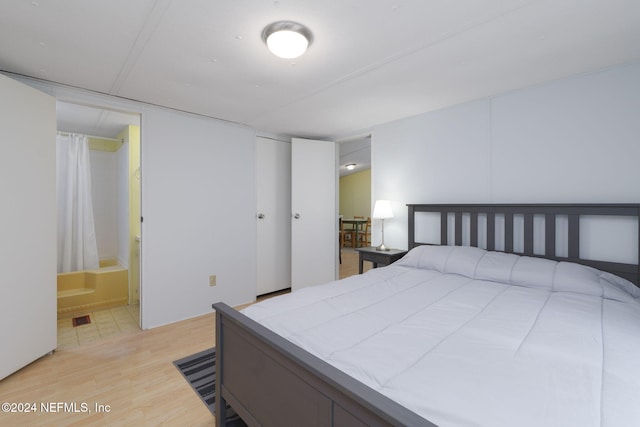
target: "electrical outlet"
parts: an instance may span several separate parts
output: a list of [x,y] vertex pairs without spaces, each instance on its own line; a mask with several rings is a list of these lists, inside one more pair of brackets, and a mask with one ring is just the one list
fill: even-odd
[[209,285],[212,286],[216,286],[217,279],[216,275],[212,275],[210,276],[209,277]]

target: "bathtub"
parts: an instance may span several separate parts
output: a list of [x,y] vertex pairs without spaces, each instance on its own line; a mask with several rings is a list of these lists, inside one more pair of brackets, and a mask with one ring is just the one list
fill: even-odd
[[58,273],[57,278],[57,307],[58,317],[70,317],[88,312],[120,306],[128,305],[128,270],[120,265],[114,260],[100,261],[100,268],[96,269],[65,273]]

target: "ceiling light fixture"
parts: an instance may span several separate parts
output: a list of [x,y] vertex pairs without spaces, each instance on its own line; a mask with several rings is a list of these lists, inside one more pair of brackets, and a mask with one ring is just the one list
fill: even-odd
[[289,59],[296,58],[303,55],[312,42],[312,34],[308,28],[298,23],[290,21],[277,21],[265,27],[262,33],[262,39],[267,45],[270,51],[275,55],[282,58]]
[[355,169],[356,165],[355,163],[349,163],[351,164],[346,164],[345,166],[348,170],[352,170]]

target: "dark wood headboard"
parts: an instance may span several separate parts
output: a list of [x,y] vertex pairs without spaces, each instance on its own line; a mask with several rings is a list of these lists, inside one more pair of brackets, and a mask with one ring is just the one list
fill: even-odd
[[[587,259],[580,257],[580,216],[591,216],[633,217],[636,221],[640,221],[640,204],[491,204],[487,205],[475,204],[408,204],[408,249],[425,244],[435,244],[416,241],[416,214],[421,212],[440,213],[440,244],[445,245],[449,242],[450,216],[454,224],[454,244],[460,247],[463,243],[463,217],[467,217],[469,232],[467,237],[468,245],[478,247],[479,231],[486,235],[486,250],[496,250],[496,216],[504,217],[504,241],[500,243],[501,251],[509,253],[546,258],[561,261],[568,261],[588,265],[624,278],[640,287],[640,223],[638,227],[638,260],[633,264]],[[556,220],[557,216],[566,217],[568,222],[568,231],[567,242],[568,253],[566,257],[556,255]],[[534,216],[544,216],[544,253],[534,253]],[[518,237],[522,239],[524,249],[521,253],[514,251],[514,215],[522,216],[524,220],[524,232]],[[477,224],[479,215],[486,216],[486,228],[482,231]]]

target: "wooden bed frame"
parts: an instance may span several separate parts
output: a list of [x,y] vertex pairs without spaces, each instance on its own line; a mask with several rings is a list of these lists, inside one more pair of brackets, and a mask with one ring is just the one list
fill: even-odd
[[[212,305],[216,312],[216,345],[217,349],[216,386],[216,426],[226,426],[226,404],[230,405],[249,426],[431,426],[435,425],[293,344],[223,303],[217,303]],[[640,218],[640,204],[570,204],[436,205],[410,204],[408,208],[409,249],[425,243],[415,240],[416,214],[427,212],[440,214],[440,244],[449,242],[449,227],[453,225],[455,245],[463,245],[463,221],[468,223],[468,244],[477,247],[480,230],[486,238],[486,249],[494,251],[496,246],[504,248],[503,252],[514,253],[514,216],[524,216],[524,231],[521,236],[524,248],[522,255],[537,256],[586,264],[628,279],[636,285],[640,285],[640,223],[638,227],[638,262],[630,264],[584,259],[580,257],[580,217],[597,215],[633,217],[637,222]],[[568,218],[568,257],[556,257],[556,219],[558,215]],[[544,255],[534,254],[534,219],[536,215],[544,215]],[[504,241],[497,245],[495,239],[496,216],[504,220]],[[478,217],[483,218],[484,230],[479,225]]]
[[[496,250],[496,217],[500,216],[504,217],[504,239],[502,252],[539,257],[560,261],[568,261],[590,266],[623,277],[640,287],[640,223],[636,238],[639,254],[634,264],[629,264],[583,258],[580,254],[580,217],[598,216],[621,217],[632,217],[638,224],[640,213],[640,204],[496,204],[492,205],[462,204],[445,205],[441,204],[426,205],[422,204],[409,204],[408,223],[409,249],[426,243],[420,243],[415,239],[416,214],[423,212],[440,213],[440,244],[446,245],[449,240],[448,232],[453,220],[454,244],[461,247],[463,238],[463,215],[468,215],[469,231],[469,246],[477,247],[480,229],[478,218],[481,214],[486,217],[486,250]],[[556,217],[566,217],[568,224],[568,232],[566,238],[568,257],[556,256]],[[534,254],[534,216],[544,216],[544,246],[542,254]],[[524,249],[521,253],[514,251],[514,239],[516,232],[514,216],[522,216],[524,224],[522,238]]]

